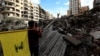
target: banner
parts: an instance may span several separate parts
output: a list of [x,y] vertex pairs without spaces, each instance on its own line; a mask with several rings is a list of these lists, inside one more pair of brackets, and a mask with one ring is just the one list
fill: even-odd
[[3,53],[4,56],[30,56],[29,47],[28,43],[27,30],[23,30],[25,31],[18,31],[8,32],[0,33],[0,42],[2,47]]

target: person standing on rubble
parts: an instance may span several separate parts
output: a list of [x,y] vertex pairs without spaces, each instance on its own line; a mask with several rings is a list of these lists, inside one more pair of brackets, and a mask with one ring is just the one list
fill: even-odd
[[39,26],[38,26],[36,22],[32,21],[29,21],[28,23],[29,27],[28,30],[28,34],[29,46],[31,54],[31,56],[32,56],[33,52],[34,54],[34,56],[40,56],[38,55],[39,53],[39,38],[43,35],[40,33],[42,33]]

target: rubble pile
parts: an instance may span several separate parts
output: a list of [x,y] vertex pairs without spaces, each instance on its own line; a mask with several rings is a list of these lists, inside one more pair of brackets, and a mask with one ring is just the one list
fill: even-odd
[[70,35],[70,36],[79,40],[82,41],[82,44],[78,46],[77,47],[70,44],[68,46],[70,47],[67,47],[66,55],[69,56],[89,56],[94,55],[95,56],[100,55],[100,51],[99,53],[100,49],[100,35],[98,39],[97,39],[93,36],[91,36],[93,35],[89,33],[93,32],[100,31],[100,11],[95,12],[95,13],[91,11],[88,12],[83,15],[76,16],[72,16],[66,17],[64,18],[65,17],[61,18],[57,19],[53,25],[53,29],[58,31],[58,32],[63,34],[66,35]]

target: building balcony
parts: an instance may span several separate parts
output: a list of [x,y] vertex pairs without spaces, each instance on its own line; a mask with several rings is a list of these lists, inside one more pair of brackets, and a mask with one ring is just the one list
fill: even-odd
[[25,6],[24,4],[24,8],[29,8],[29,6]]
[[4,9],[6,10],[2,10],[1,13],[13,13],[20,14],[20,13],[14,10],[10,10]]
[[16,3],[14,1],[10,0],[4,0],[5,2]]
[[29,18],[33,18],[33,16],[29,16]]
[[27,11],[24,11],[20,13],[24,14],[29,14],[29,12]]
[[8,13],[6,12],[11,13],[15,13],[15,11],[13,10],[5,10],[7,9],[3,10],[2,9],[1,13]]
[[10,5],[4,5],[2,6],[1,7],[1,8],[5,8],[9,7],[10,8],[14,8],[16,6]]
[[24,18],[28,18],[28,16],[23,16]]
[[18,13],[14,14],[18,17],[20,17],[20,14]]
[[16,14],[22,14],[19,12],[15,11]]
[[25,10],[24,8],[24,12],[28,12],[30,10]]
[[23,3],[29,5],[29,3],[27,2],[25,2]]
[[30,9],[28,7],[24,7],[24,9],[22,10],[28,11]]
[[26,14],[22,14],[22,15],[27,16],[29,14],[24,13]]

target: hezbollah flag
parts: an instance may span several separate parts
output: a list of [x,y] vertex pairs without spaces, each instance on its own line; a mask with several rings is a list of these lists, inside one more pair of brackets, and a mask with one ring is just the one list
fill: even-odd
[[28,43],[27,30],[19,30],[21,31],[16,31],[6,32],[0,33],[0,40],[3,51],[3,55],[6,56],[30,56],[29,47]]

